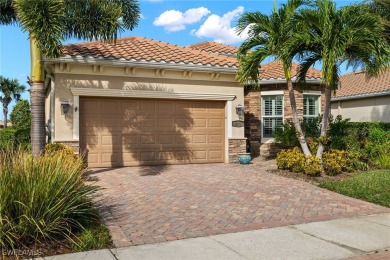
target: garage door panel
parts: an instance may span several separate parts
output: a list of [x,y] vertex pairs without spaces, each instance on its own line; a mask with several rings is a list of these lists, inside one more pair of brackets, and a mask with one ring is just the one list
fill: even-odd
[[157,105],[156,101],[152,101],[152,100],[150,101],[140,101],[140,108],[139,112],[141,112],[143,114],[153,114],[153,112],[156,112],[156,105]]
[[116,115],[119,113],[121,106],[121,102],[118,102],[114,100],[105,100],[101,101],[101,111],[106,115]]
[[131,135],[123,134],[122,137],[122,144],[125,145],[133,145],[138,143],[138,135]]
[[168,129],[174,129],[175,127],[175,120],[171,118],[166,118],[168,119],[160,119],[158,120],[159,124],[157,125],[161,128]]
[[87,159],[90,167],[130,166],[139,165],[172,164],[218,162],[224,162],[225,122],[224,102],[199,101],[156,100],[146,99],[102,98],[91,98],[81,97],[80,102],[80,144],[82,149],[87,149]]

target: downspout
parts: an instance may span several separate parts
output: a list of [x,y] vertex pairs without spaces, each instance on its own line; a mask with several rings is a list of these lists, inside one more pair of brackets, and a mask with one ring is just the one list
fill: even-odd
[[54,121],[55,115],[55,82],[54,75],[52,74],[47,74],[46,77],[48,77],[50,80],[50,89],[51,87],[50,94],[50,114],[49,118],[50,122],[50,131],[51,141],[52,143],[55,139],[55,119]]

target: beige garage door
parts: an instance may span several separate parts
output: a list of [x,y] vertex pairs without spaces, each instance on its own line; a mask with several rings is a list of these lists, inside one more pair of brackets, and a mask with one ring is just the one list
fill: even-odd
[[225,110],[225,101],[208,101],[137,99],[113,98],[91,98],[81,97],[80,102],[80,146],[86,157],[90,167],[125,166],[167,164],[224,162]]

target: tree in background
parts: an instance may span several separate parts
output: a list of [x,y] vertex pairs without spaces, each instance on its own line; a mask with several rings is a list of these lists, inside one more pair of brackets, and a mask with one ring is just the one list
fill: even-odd
[[84,0],[80,1],[66,0],[0,0],[0,25],[18,24],[22,30],[28,32],[30,41],[31,75],[29,82],[30,86],[31,115],[31,131],[32,151],[35,156],[40,155],[44,149],[45,143],[45,95],[43,57],[50,58],[55,58],[61,56],[63,47],[62,42],[67,39],[73,38],[87,40],[102,40],[108,42],[116,40],[118,32],[127,29],[131,30],[137,25],[140,15],[140,10],[137,0]]
[[25,90],[25,86],[21,85],[16,79],[11,79],[0,76],[0,103],[1,101],[3,105],[4,123],[4,128],[6,128],[8,123],[8,107],[11,102],[11,101],[16,100],[14,101],[19,101],[21,97],[21,95]]
[[17,129],[24,128],[22,129],[29,128],[30,128],[31,124],[31,114],[30,105],[28,101],[26,100],[20,100],[14,107],[11,113],[10,114],[10,119],[14,128],[19,128]]
[[369,7],[365,5],[351,5],[337,8],[335,2],[331,0],[316,0],[314,6],[299,10],[294,16],[292,22],[295,26],[294,32],[285,46],[280,46],[292,54],[298,53],[298,57],[301,62],[301,68],[298,78],[300,82],[304,83],[305,81],[307,70],[317,62],[320,62],[322,67],[322,83],[325,89],[325,108],[321,128],[321,136],[319,139],[319,145],[316,156],[322,158],[323,149],[327,139],[327,134],[329,123],[331,91],[337,89],[339,81],[340,66],[345,63],[354,69],[362,68],[366,70],[368,75],[375,76],[388,66],[389,62],[390,54],[389,46],[383,36],[385,28],[383,23],[381,23],[380,17],[372,13]]

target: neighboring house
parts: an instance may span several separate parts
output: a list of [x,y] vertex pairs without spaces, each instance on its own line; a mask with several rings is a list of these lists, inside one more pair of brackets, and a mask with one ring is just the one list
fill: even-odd
[[47,121],[52,141],[67,143],[77,148],[86,156],[89,166],[101,167],[164,164],[231,162],[237,160],[237,153],[245,151],[244,127],[232,127],[232,122],[239,120],[236,110],[237,105],[244,103],[244,90],[235,80],[238,64],[235,58],[214,54],[140,37],[130,37],[117,40],[116,45],[106,45],[100,42],[80,43],[65,46],[64,56],[58,59],[44,60],[49,76],[46,104]]
[[[237,48],[219,43],[205,42],[184,47],[139,37],[119,38],[116,45],[105,45],[99,42],[73,44],[65,46],[64,57],[45,61],[49,79],[46,103],[48,128],[51,141],[67,143],[84,153],[90,167],[100,167],[167,164],[229,162],[237,162],[238,153],[243,152],[249,147],[253,156],[272,154],[272,133],[287,120],[292,118],[286,83],[280,61],[262,65],[261,81],[261,91],[239,85],[235,78],[239,64],[236,58]],[[321,96],[320,82],[321,72],[312,68],[308,75],[308,85],[307,90],[296,92],[299,117],[316,117],[322,110],[323,103]],[[245,122],[238,116],[237,110],[240,106],[245,105]],[[295,63],[291,72],[295,76],[298,67]]]
[[340,115],[344,118],[349,118],[354,122],[366,122],[377,121],[390,122],[390,67],[384,72],[376,77],[368,78],[364,71],[348,73],[340,77],[340,84],[338,89],[332,99],[331,103],[332,109],[331,111],[334,116]]
[[[4,121],[0,120],[0,129],[4,128]],[[11,122],[7,122],[7,127],[12,127],[12,123]]]

